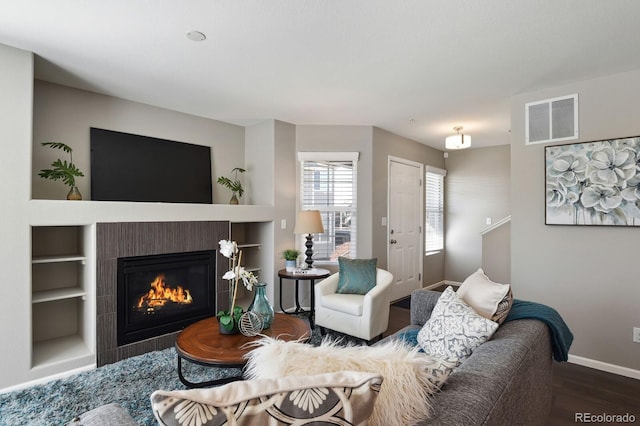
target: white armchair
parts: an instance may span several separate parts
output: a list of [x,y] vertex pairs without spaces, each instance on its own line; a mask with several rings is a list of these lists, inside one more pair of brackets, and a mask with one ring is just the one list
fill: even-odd
[[342,294],[336,293],[340,273],[333,274],[315,286],[315,325],[369,341],[376,337],[381,336],[388,326],[390,306],[390,293],[393,276],[390,272],[377,268],[376,286],[365,295],[349,294]]

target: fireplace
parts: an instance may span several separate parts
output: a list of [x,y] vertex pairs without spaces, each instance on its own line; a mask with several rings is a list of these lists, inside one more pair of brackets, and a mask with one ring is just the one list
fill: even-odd
[[[180,329],[127,344],[118,344],[118,263],[125,259],[139,257],[152,257],[159,255],[208,251],[214,254],[218,249],[218,240],[229,239],[230,225],[228,221],[189,221],[185,222],[130,222],[96,223],[96,362],[99,367],[149,352],[173,347]],[[217,311],[228,309],[228,286],[222,276],[229,268],[228,258],[215,255],[215,268],[209,267],[215,282],[209,282],[210,286],[215,286],[215,290],[209,289],[209,297],[204,299],[212,305],[208,315],[213,316]],[[184,282],[175,283],[170,275],[165,271],[164,283],[173,287],[180,286],[184,289],[188,289],[193,301],[199,303],[202,298],[197,298],[197,291]],[[158,274],[146,279],[142,293],[148,292],[153,281]],[[133,304],[138,295],[132,295],[128,297]],[[180,307],[191,309],[194,305]]]
[[215,284],[216,280],[215,267],[216,261],[215,250],[198,251],[117,258],[117,344],[120,346],[176,331],[198,320],[215,315]]

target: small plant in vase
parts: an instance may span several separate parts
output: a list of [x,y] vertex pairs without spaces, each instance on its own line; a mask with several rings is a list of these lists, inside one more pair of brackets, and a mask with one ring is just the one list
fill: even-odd
[[282,256],[285,260],[285,267],[287,272],[293,272],[296,267],[296,262],[301,252],[296,249],[287,249],[283,251]]
[[65,160],[57,159],[51,164],[52,169],[43,169],[37,174],[42,178],[56,181],[57,180],[61,180],[66,185],[70,187],[70,191],[67,195],[67,200],[81,200],[82,197],[76,186],[75,178],[84,176],[83,172],[79,170],[77,166],[73,163],[72,152],[72,148],[61,142],[43,142],[41,146],[48,146],[54,149],[61,149],[69,154],[70,158],[69,163]]
[[238,178],[238,173],[244,173],[245,169],[237,167],[231,170],[234,175],[233,179],[223,176],[221,176],[217,179],[217,183],[222,185],[222,186],[226,187],[232,191],[232,196],[230,200],[230,204],[239,204],[238,197],[242,197],[244,190],[241,182]]
[[239,284],[241,280],[246,289],[251,291],[258,280],[251,271],[247,271],[241,266],[242,256],[242,251],[238,249],[236,242],[227,240],[219,240],[220,254],[232,260],[232,266],[231,270],[227,271],[222,278],[229,281],[229,288],[230,302],[228,311],[219,311],[216,316],[220,325],[220,332],[224,334],[236,334],[239,332],[238,325],[243,312],[242,308],[236,305],[237,292]]

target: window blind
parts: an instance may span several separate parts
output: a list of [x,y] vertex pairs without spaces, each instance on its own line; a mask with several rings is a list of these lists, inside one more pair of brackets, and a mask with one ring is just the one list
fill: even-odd
[[[320,235],[314,235],[314,261],[324,262],[335,262],[339,256],[355,258],[357,250],[356,242],[357,216],[357,153],[331,153],[298,153],[301,164],[300,197],[300,210],[320,210],[325,232]],[[305,236],[300,236],[301,247]]]
[[435,167],[427,166],[425,180],[425,206],[426,210],[425,215],[425,252],[430,252],[443,250],[444,246],[444,179],[446,171]]

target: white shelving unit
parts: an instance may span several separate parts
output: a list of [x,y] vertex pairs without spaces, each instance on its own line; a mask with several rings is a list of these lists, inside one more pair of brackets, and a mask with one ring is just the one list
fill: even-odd
[[244,266],[246,270],[252,272],[259,278],[260,273],[262,269],[258,262],[252,254],[250,250],[256,249],[260,249],[263,245],[259,243],[239,243],[238,246],[239,250],[242,250],[245,261],[243,261]]
[[[265,223],[259,222],[232,222],[230,231],[232,240],[238,244],[238,248],[243,252],[242,266],[248,271],[253,272],[260,282],[266,260],[263,258],[262,229]],[[253,300],[254,293],[248,291],[242,286],[238,288],[237,303],[245,309],[249,307]]]
[[34,304],[38,303],[53,302],[51,301],[70,299],[81,297],[86,297],[87,292],[83,288],[79,287],[71,287],[67,288],[64,288],[40,291],[36,291],[32,293],[32,303]]
[[[0,387],[40,380],[69,372],[96,367],[96,304],[104,301],[96,299],[96,224],[102,222],[197,221],[233,220],[239,223],[255,224],[249,232],[260,231],[251,242],[238,237],[237,241],[247,245],[243,250],[247,261],[242,263],[268,282],[273,272],[271,247],[273,240],[269,233],[274,213],[272,205],[199,205],[165,204],[159,209],[157,203],[104,202],[86,200],[70,202],[66,200],[30,200],[25,211],[30,247],[18,256],[25,265],[24,281],[29,287],[23,296],[27,309],[22,309],[24,319],[17,325],[5,324],[5,332],[12,333],[18,327],[24,338],[19,350],[6,352],[2,358],[4,365]],[[250,292],[241,301],[248,307],[254,297]]]
[[95,322],[92,295],[93,289],[90,266],[92,247],[90,226],[78,225],[74,226],[32,226],[32,268],[31,292],[32,314],[32,349],[31,364],[32,368],[43,368],[69,362],[79,367],[95,362],[94,327]]

